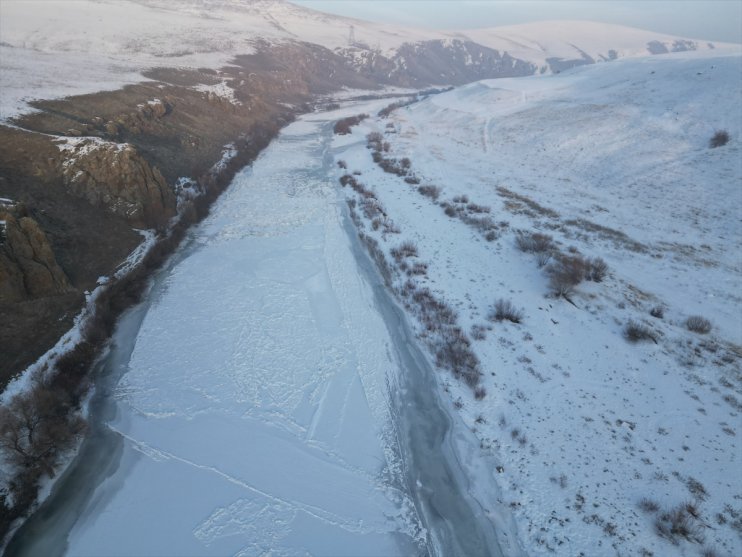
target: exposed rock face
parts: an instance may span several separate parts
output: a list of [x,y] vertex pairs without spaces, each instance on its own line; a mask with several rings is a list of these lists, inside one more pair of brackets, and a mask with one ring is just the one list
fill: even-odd
[[538,70],[534,65],[470,41],[456,40],[432,40],[416,43],[405,43],[397,51],[393,57],[389,58],[371,50],[353,50],[345,52],[346,57],[353,60],[354,67],[361,75],[369,77],[375,82],[396,85],[416,87],[434,84],[439,85],[461,84],[483,79],[532,75]]
[[60,147],[65,153],[66,159],[63,163],[63,176],[69,192],[84,199],[94,206],[102,207],[126,219],[135,226],[154,227],[162,226],[175,214],[176,200],[173,191],[157,168],[153,168],[140,156],[132,145],[108,142],[92,138],[88,138],[80,141],[69,141]]
[[0,302],[12,302],[61,294],[70,292],[72,288],[66,275],[58,265],[51,247],[44,233],[34,219],[24,216],[17,219],[9,212],[0,212]]

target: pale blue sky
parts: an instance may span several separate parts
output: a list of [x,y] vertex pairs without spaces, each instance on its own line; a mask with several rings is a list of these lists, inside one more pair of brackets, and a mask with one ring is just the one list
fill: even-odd
[[691,38],[742,43],[742,0],[488,0],[291,0],[294,2],[317,10],[375,21],[385,21],[408,25],[441,29],[461,29],[505,25],[552,19],[586,19],[626,25]]

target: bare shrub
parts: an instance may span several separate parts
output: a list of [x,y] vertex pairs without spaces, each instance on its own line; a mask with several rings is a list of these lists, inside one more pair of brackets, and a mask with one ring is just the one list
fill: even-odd
[[483,386],[479,386],[475,388],[474,392],[474,396],[476,400],[481,400],[485,398],[486,394],[486,390]]
[[471,329],[470,333],[471,337],[475,340],[486,340],[487,329],[486,327],[478,324],[474,324]]
[[516,245],[520,251],[527,253],[537,253],[550,252],[554,250],[553,238],[549,235],[540,233],[531,233],[522,231],[518,231],[516,238]]
[[664,308],[659,305],[654,307],[650,310],[650,315],[658,319],[662,319],[664,316]]
[[497,239],[498,237],[498,233],[493,230],[488,230],[485,235],[485,239],[489,242],[491,242]]
[[444,212],[447,216],[451,217],[455,217],[457,215],[457,211],[455,207],[449,204],[445,203],[442,205],[444,208]]
[[667,539],[671,542],[677,545],[680,537],[681,538],[691,542],[702,543],[704,539],[703,526],[693,517],[688,512],[684,505],[680,505],[672,509],[662,512],[655,520],[655,530],[657,534]]
[[469,203],[466,207],[469,212],[476,213],[490,213],[492,209],[488,206],[483,206],[473,203]]
[[701,334],[706,334],[710,332],[712,328],[712,325],[710,321],[702,316],[694,315],[695,316],[690,316],[686,319],[685,324],[686,328],[691,331]]
[[413,242],[409,241],[405,241],[396,248],[392,248],[391,253],[395,260],[400,261],[405,258],[410,257],[414,257],[418,255],[417,246]]
[[470,342],[463,333],[457,329],[453,329],[450,333],[446,335],[436,352],[436,363],[439,367],[443,367],[451,370],[455,377],[463,379],[471,388],[476,386],[480,380],[481,374],[479,370],[480,364],[477,357],[471,349]]
[[729,133],[725,130],[717,130],[712,137],[709,142],[709,148],[716,148],[727,144],[730,139]]
[[688,477],[685,482],[688,490],[697,500],[704,501],[708,497],[708,493],[705,488],[701,482],[692,477]]
[[503,299],[498,299],[494,305],[487,318],[492,321],[500,321],[507,320],[516,323],[521,323],[524,314],[514,306],[511,301]]
[[455,203],[465,204],[469,203],[469,199],[467,195],[461,195],[453,198],[452,201]]
[[382,222],[383,226],[383,234],[401,234],[401,229],[390,219],[385,217]]
[[415,185],[419,184],[421,180],[416,176],[412,175],[404,178],[405,182],[411,185]]
[[70,400],[62,390],[53,390],[41,384],[36,384],[29,393],[21,393],[13,397],[8,405],[0,407],[0,448],[4,459],[10,464],[28,472],[40,471],[54,478],[54,470],[61,452],[70,448],[84,431],[85,423],[74,411]]
[[428,263],[416,262],[407,271],[408,275],[426,275],[428,270]]
[[626,324],[624,331],[624,335],[627,340],[634,342],[649,340],[656,342],[655,335],[649,327],[642,323],[631,320]]
[[548,264],[552,257],[552,253],[548,251],[543,251],[545,252],[538,253],[536,257],[538,267],[541,268]]
[[338,160],[337,162],[337,166],[341,169],[347,169],[347,163],[343,160]]
[[655,501],[651,499],[645,497],[640,500],[638,504],[639,509],[646,513],[653,513],[658,512],[660,508],[659,504]]
[[368,147],[373,149],[377,151],[381,151],[383,139],[384,139],[382,134],[378,132],[371,132],[366,136],[367,142]]
[[418,192],[422,195],[431,198],[434,202],[439,198],[441,191],[439,187],[432,185],[423,185],[418,188]]
[[548,267],[548,272],[550,280],[550,287],[557,296],[567,297],[573,292],[575,287],[582,281],[586,273],[587,265],[585,261],[581,256],[577,255],[572,256],[560,255],[556,262]]
[[400,164],[403,169],[408,170],[411,168],[411,160],[407,157],[405,157],[400,160]]
[[607,275],[608,267],[607,263],[601,257],[598,257],[587,260],[586,278],[591,281],[598,282],[602,282]]
[[385,214],[385,210],[381,204],[377,199],[373,198],[365,198],[361,201],[360,206],[363,211],[365,217],[370,220],[374,219],[379,216]]

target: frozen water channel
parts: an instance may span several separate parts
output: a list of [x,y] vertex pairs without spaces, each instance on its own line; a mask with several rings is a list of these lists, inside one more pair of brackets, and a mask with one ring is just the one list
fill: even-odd
[[240,173],[166,273],[161,274],[144,309],[129,313],[117,335],[118,345],[130,346],[112,353],[116,365],[126,368],[102,414],[106,450],[115,456],[72,509],[63,494],[93,477],[77,462],[47,502],[46,514],[58,515],[23,543],[14,542],[19,554],[128,555],[350,555],[499,554],[495,535],[475,501],[468,496],[449,438],[450,419],[439,403],[431,371],[412,340],[402,314],[383,291],[350,228],[332,176],[330,116],[315,113],[289,125],[253,165]]

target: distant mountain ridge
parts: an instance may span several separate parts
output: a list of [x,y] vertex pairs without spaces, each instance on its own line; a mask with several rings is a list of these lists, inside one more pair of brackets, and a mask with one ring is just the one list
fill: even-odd
[[731,46],[604,23],[585,21],[550,21],[466,31],[437,31],[376,23],[323,13],[278,0],[84,0],[74,3],[4,0],[0,31],[0,75],[4,93],[0,108],[0,118],[26,111],[24,98],[51,98],[100,90],[142,80],[141,72],[155,67],[219,68],[229,63],[234,56],[253,53],[257,48],[289,42],[303,42],[323,46],[341,58],[354,70],[379,84],[409,86],[461,84],[479,79],[561,72],[570,67],[628,57]]

